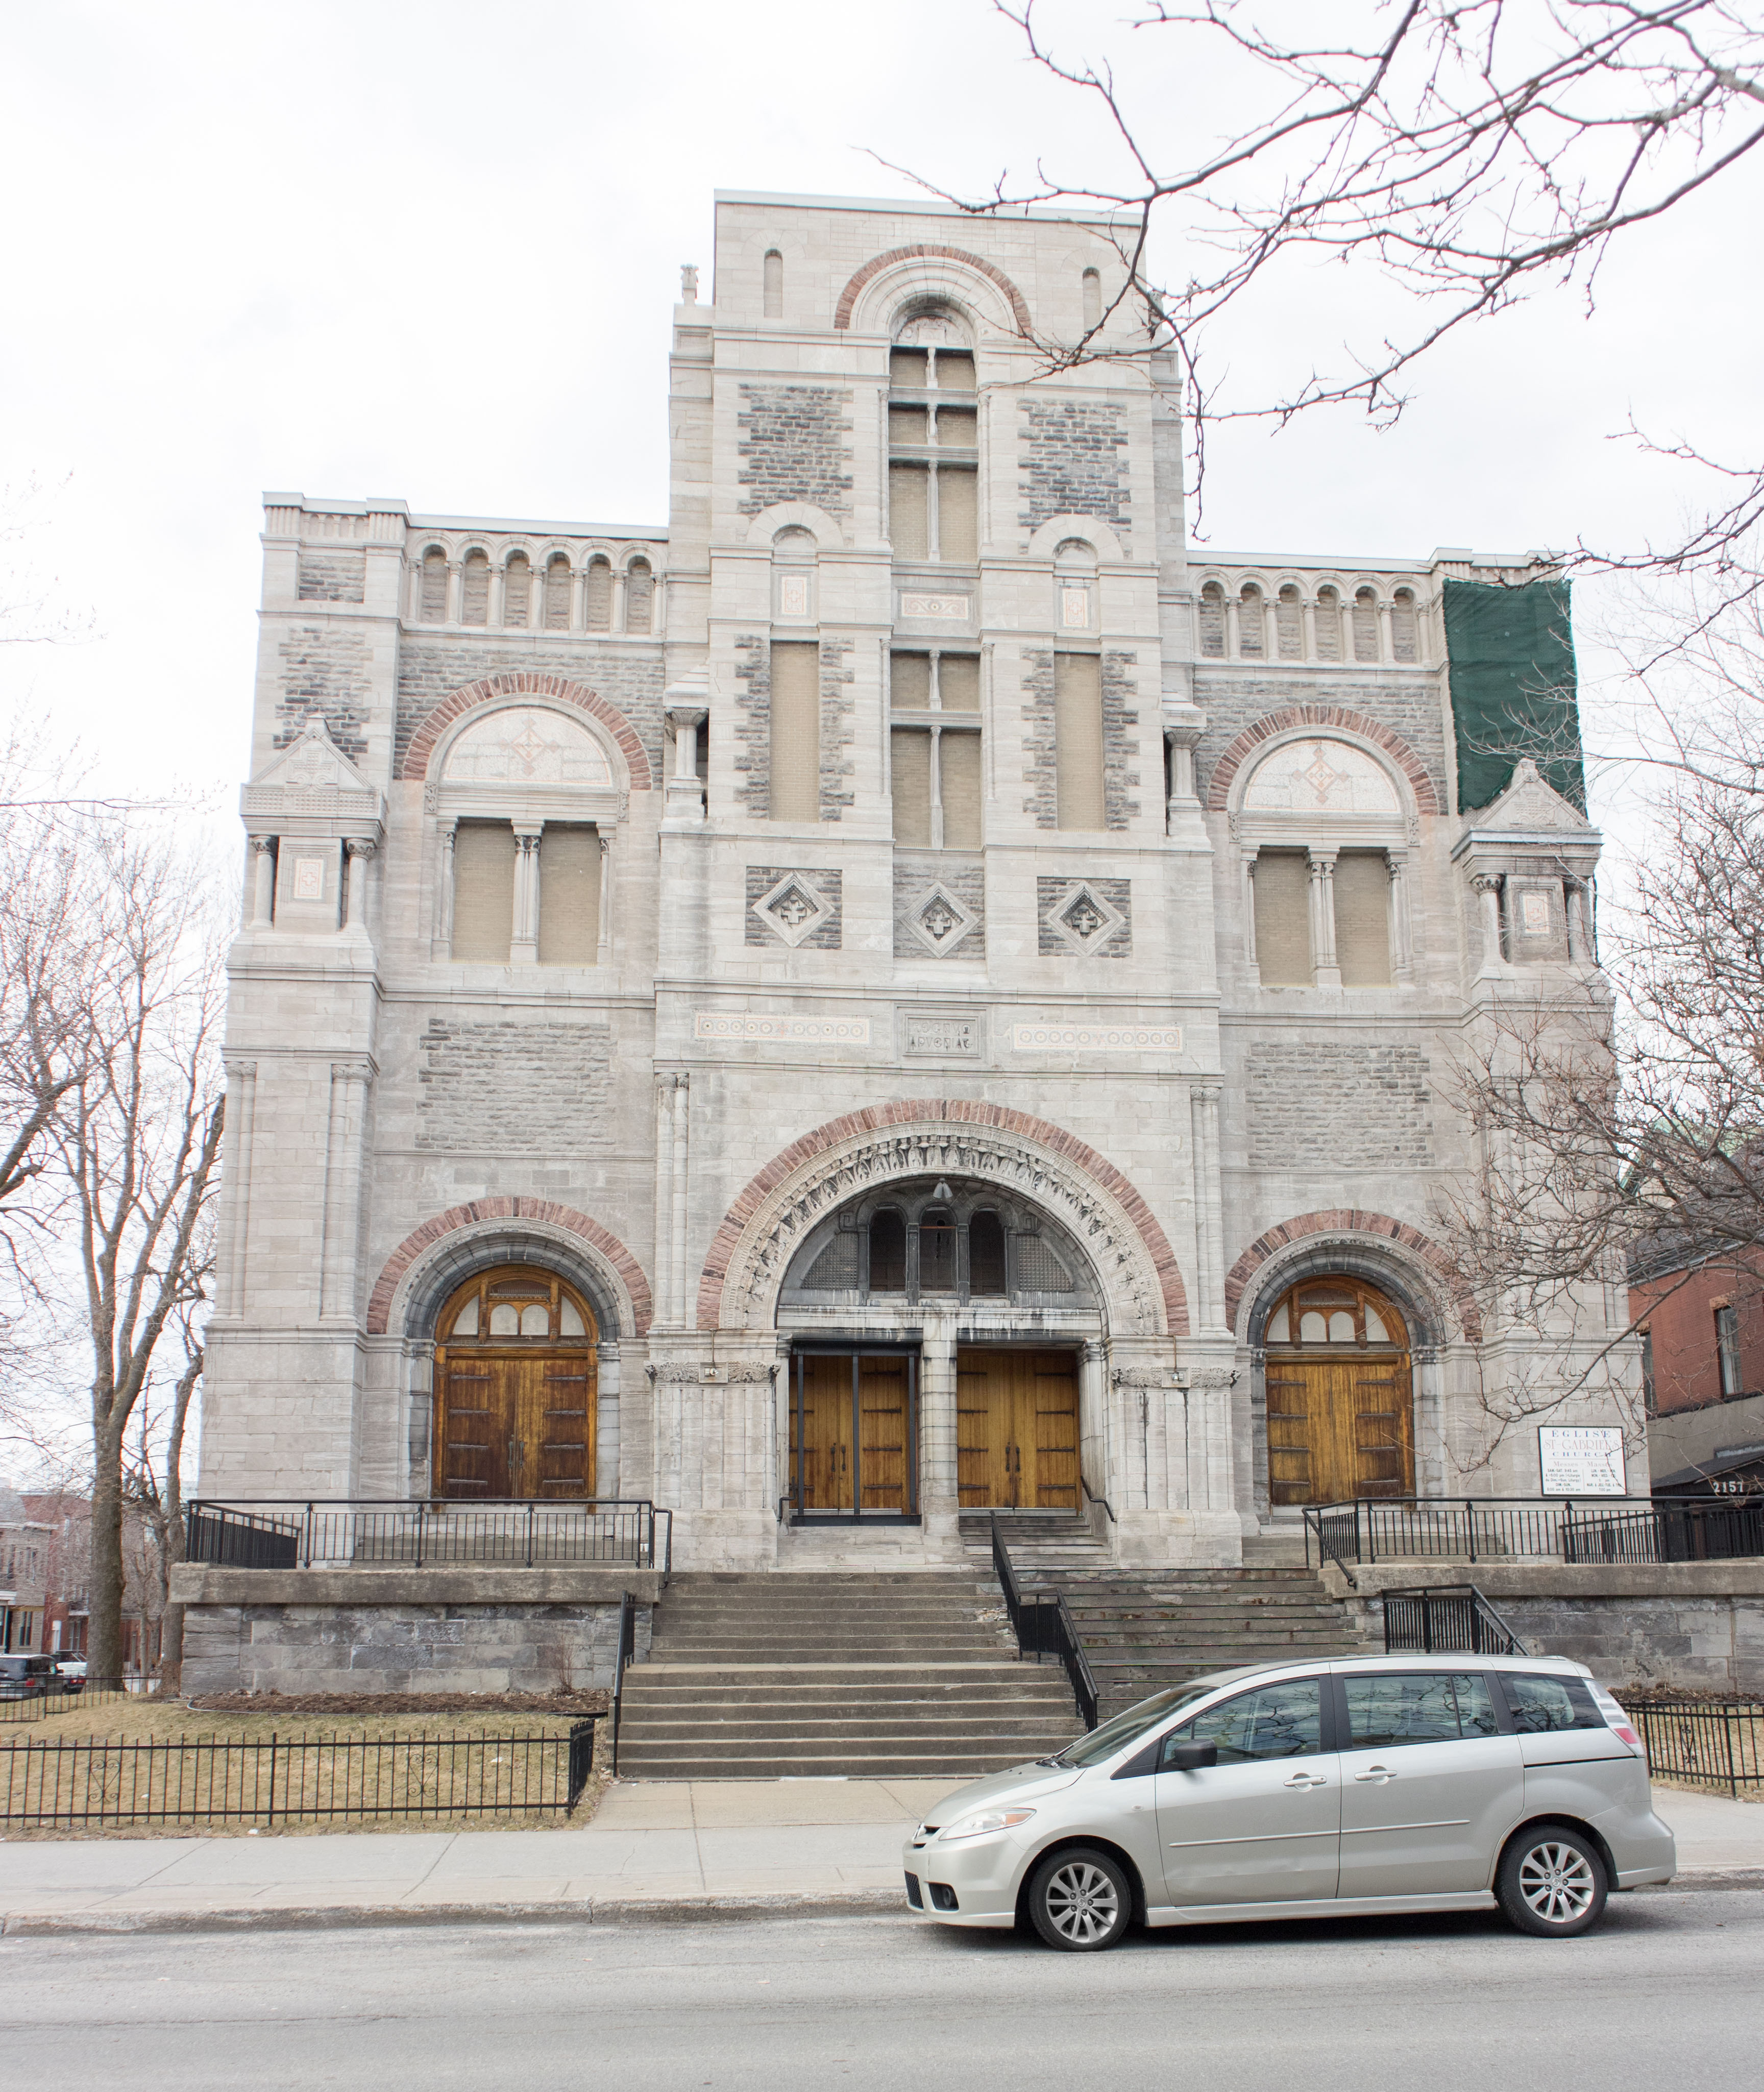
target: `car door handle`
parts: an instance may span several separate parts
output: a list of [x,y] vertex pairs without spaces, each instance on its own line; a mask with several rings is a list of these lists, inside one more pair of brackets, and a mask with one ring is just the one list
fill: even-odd
[[1375,1766],[1354,1775],[1356,1783],[1384,1783],[1395,1778],[1394,1772],[1381,1766]]
[[1288,1779],[1284,1783],[1287,1787],[1303,1789],[1326,1785],[1328,1782],[1326,1775],[1299,1773]]

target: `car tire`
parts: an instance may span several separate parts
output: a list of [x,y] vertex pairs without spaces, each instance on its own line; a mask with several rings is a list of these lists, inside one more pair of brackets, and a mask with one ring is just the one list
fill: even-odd
[[1064,1849],[1044,1860],[1032,1875],[1027,1899],[1029,1918],[1042,1940],[1052,1947],[1067,1952],[1095,1952],[1113,1946],[1123,1936],[1132,1918],[1133,1889],[1126,1870],[1114,1856],[1100,1849],[1080,1847]]
[[1496,1894],[1503,1913],[1515,1928],[1537,1937],[1569,1938],[1585,1934],[1598,1923],[1606,1907],[1610,1887],[1606,1864],[1594,1842],[1583,1831],[1564,1822],[1546,1822],[1526,1826],[1507,1843],[1497,1874]]

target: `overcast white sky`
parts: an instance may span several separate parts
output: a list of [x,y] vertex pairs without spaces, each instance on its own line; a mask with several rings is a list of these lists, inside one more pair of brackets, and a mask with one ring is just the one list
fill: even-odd
[[[152,790],[184,780],[229,801],[243,769],[251,692],[262,490],[403,497],[418,510],[664,524],[667,333],[681,262],[709,262],[713,188],[905,195],[865,149],[962,186],[1043,153],[1072,169],[1103,145],[1086,110],[1026,64],[1016,33],[981,1],[533,1],[524,7],[416,0],[156,0],[156,4],[15,3],[0,11],[0,174],[10,199],[0,358],[4,482],[41,486],[6,555],[57,603],[92,634],[74,644],[0,647],[6,692],[84,743],[110,784]],[[1419,556],[1442,543],[1491,551],[1662,536],[1703,490],[1610,438],[1629,418],[1742,458],[1764,442],[1758,390],[1759,175],[1745,172],[1613,256],[1593,320],[1572,298],[1548,302],[1468,337],[1426,366],[1420,398],[1398,430],[1379,435],[1344,413],[1275,438],[1244,431],[1214,445],[1207,521],[1213,544],[1274,551]],[[1060,14],[1069,48],[1113,52],[1141,110],[1172,140],[1219,122],[1221,84],[1181,67],[1173,46],[1122,30],[1120,5],[1070,0]],[[1268,315],[1228,346],[1240,369],[1281,353],[1329,354],[1352,291],[1333,275],[1291,313]],[[1599,616],[1589,588],[1580,603],[1583,648]]]

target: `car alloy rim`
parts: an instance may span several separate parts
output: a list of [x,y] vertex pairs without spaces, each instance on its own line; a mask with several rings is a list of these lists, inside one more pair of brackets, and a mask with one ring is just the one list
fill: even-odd
[[1546,1922],[1558,1925],[1571,1923],[1584,1916],[1593,1904],[1595,1878],[1585,1855],[1572,1845],[1551,1842],[1533,1848],[1522,1861],[1519,1875],[1520,1891],[1530,1909]]
[[1048,1884],[1045,1898],[1048,1919],[1060,1935],[1079,1945],[1088,1945],[1104,1936],[1117,1921],[1120,1902],[1114,1882],[1105,1871],[1088,1862],[1065,1865],[1056,1872]]

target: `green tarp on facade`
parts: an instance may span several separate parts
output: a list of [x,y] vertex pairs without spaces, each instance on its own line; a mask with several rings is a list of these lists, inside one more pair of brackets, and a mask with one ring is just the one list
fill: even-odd
[[1519,759],[1529,755],[1551,786],[1584,813],[1585,798],[1570,612],[1570,584],[1563,578],[1503,587],[1448,577],[1444,580],[1443,613],[1456,749],[1459,812],[1485,806],[1505,789]]

